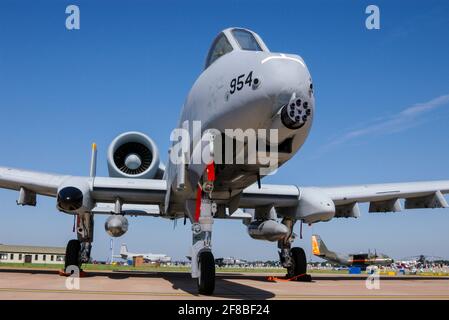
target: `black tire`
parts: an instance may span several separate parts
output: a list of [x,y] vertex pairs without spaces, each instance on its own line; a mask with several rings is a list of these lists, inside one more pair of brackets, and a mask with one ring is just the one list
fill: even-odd
[[206,295],[212,295],[214,291],[215,287],[215,261],[212,252],[208,251],[204,251],[199,253],[199,265],[200,275],[197,282],[198,286],[198,293]]
[[74,265],[75,266],[80,267],[79,257],[81,248],[81,243],[77,240],[70,240],[67,245],[66,249],[65,262],[65,270],[67,270],[67,267],[70,266]]
[[295,247],[291,249],[291,256],[294,262],[293,270],[293,276],[304,275],[307,273],[307,262],[306,255],[303,249],[299,247]]

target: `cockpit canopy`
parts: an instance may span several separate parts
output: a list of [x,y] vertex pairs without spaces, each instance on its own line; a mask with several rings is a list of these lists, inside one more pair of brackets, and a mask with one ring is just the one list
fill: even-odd
[[223,31],[216,37],[210,49],[206,60],[205,69],[206,69],[213,63],[218,59],[224,55],[234,50],[257,51],[263,51],[270,52],[266,46],[263,42],[261,38],[255,33],[249,30],[241,28],[231,28]]
[[231,33],[238,44],[242,50],[259,51],[263,51],[260,46],[256,39],[252,33],[246,30],[242,29],[233,29],[232,28]]

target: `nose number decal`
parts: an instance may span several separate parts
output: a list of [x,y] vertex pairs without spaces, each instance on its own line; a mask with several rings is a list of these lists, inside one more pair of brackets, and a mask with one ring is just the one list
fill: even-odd
[[242,74],[237,77],[232,79],[230,83],[230,91],[229,91],[231,95],[238,91],[242,90],[246,85],[250,87],[252,86],[253,82],[253,71],[251,71],[246,77],[246,74]]

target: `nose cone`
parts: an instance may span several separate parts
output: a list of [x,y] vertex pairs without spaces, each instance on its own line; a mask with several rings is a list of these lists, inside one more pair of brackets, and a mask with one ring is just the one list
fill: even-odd
[[67,187],[60,190],[57,197],[57,205],[60,210],[67,212],[72,212],[77,210],[81,208],[83,204],[83,195],[82,191],[75,187]]
[[[275,112],[285,105],[289,104],[288,115],[291,113],[292,120],[306,116],[309,117],[313,110],[314,106],[314,100],[312,79],[305,63],[298,55],[273,54],[261,61],[265,76],[265,83],[264,87],[266,94],[273,100],[273,112]],[[307,109],[309,109],[309,115],[305,114]]]

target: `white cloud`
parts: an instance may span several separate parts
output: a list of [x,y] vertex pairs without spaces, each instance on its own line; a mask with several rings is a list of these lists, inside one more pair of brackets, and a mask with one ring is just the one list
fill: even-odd
[[388,134],[408,129],[414,127],[420,123],[417,119],[418,117],[435,109],[449,103],[449,94],[446,94],[423,103],[419,103],[407,108],[392,116],[380,118],[375,122],[361,129],[354,130],[347,132],[340,137],[331,142],[327,147],[341,144],[353,139],[368,135],[384,134]]

